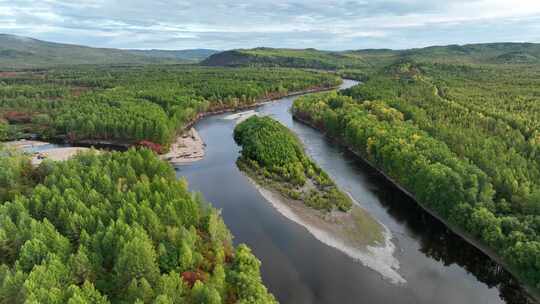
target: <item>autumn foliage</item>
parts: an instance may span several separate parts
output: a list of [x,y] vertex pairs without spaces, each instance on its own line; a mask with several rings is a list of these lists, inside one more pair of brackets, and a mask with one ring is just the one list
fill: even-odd
[[17,111],[9,111],[4,114],[4,118],[11,123],[27,123],[31,122],[32,115],[30,113]]
[[137,143],[137,146],[147,148],[153,151],[158,154],[162,154],[164,151],[164,150],[163,146],[154,142],[147,140],[142,140]]

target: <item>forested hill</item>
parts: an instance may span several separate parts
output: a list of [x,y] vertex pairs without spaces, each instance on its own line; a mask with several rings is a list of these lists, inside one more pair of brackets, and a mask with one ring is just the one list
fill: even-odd
[[255,49],[246,49],[226,51],[211,56],[202,62],[203,65],[214,66],[270,66],[293,67],[324,69],[332,70],[336,69],[345,68],[362,67],[368,64],[363,62],[361,57],[354,54],[322,51],[314,49],[284,49],[262,48]]
[[521,64],[540,63],[540,44],[528,43],[490,43],[486,44],[479,44],[436,46],[405,50],[373,49],[333,52],[310,49],[283,49],[261,48],[232,50],[214,54],[202,62],[203,65],[216,66],[276,66],[323,69],[329,70],[374,67],[389,64],[401,60],[412,60],[420,62],[437,62],[495,64]]
[[151,50],[126,50],[107,48],[95,48],[84,46],[49,42],[26,37],[4,34],[0,34],[0,69],[5,70],[35,68],[43,68],[62,65],[95,64],[137,64],[160,63],[182,63],[197,62],[216,52],[211,50],[177,50],[173,51]]
[[425,62],[500,64],[540,64],[540,44],[528,43],[500,43],[436,46],[407,50],[371,49],[344,51],[327,51],[312,49],[279,49],[269,48],[239,49],[220,52],[216,50],[206,49],[180,50],[131,50],[107,48],[96,48],[78,45],[49,42],[26,37],[4,34],[0,34],[0,70],[12,70],[86,64],[117,65],[163,63],[199,63],[208,66],[255,66],[308,68],[328,70],[359,69],[367,69],[384,66],[403,59]]
[[505,63],[509,64],[532,63],[540,63],[540,44],[530,43],[487,43],[485,44],[451,45],[445,46],[434,46],[418,49],[407,50],[399,52],[402,57],[406,57],[421,62],[441,62],[464,63],[494,64]]
[[129,52],[133,54],[138,55],[146,56],[154,58],[170,59],[179,60],[183,60],[191,62],[199,62],[207,58],[212,55],[221,52],[217,50],[207,49],[197,49],[175,50],[166,50],[152,49],[150,50],[129,50]]

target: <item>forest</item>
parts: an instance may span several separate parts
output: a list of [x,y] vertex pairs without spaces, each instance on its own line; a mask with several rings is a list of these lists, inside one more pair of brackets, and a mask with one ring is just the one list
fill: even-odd
[[[539,45],[506,43],[437,47],[398,51],[380,49],[337,52],[261,48],[217,53],[200,65],[90,65],[0,72],[0,141],[29,138],[76,143],[82,141],[105,141],[133,145],[149,141],[167,149],[175,137],[204,114],[248,107],[262,101],[305,90],[334,88],[341,83],[340,77],[360,80],[364,83],[342,92],[321,93],[302,97],[293,102],[293,117],[326,132],[328,136],[350,148],[409,192],[422,205],[457,230],[463,231],[501,258],[521,280],[536,289],[540,288],[540,75],[540,49]],[[126,152],[86,153],[64,163],[47,162],[33,168],[26,155],[0,147],[0,303],[276,303],[262,283],[258,260],[245,245],[232,246],[232,237],[218,212],[198,194],[189,192],[186,181],[177,179],[173,169],[146,149],[131,149]],[[245,173],[285,195],[320,211],[349,210],[352,202],[305,153],[302,145],[289,129],[269,117],[251,117],[237,126],[233,134],[242,151],[237,163]]]
[[157,158],[152,151],[144,149],[105,153],[87,152],[65,162],[46,162],[34,169],[25,157],[3,149],[0,165],[0,187],[11,191],[1,193],[0,224],[0,303],[252,303],[277,303],[262,284],[259,268],[260,263],[245,244],[233,247],[230,234],[218,212],[198,194],[189,192],[186,181],[177,179],[171,166]]
[[95,64],[108,65],[132,65],[155,64],[185,64],[197,62],[203,59],[216,51],[200,49],[171,51],[145,50],[131,50],[108,48],[98,48],[72,44],[68,44],[45,41],[18,35],[0,33],[0,70],[5,71],[17,71],[25,69],[36,69],[49,68],[61,66],[69,66]]
[[[189,192],[186,180],[178,180],[172,166],[158,159],[154,152],[142,148],[121,152],[88,152],[65,162],[46,161],[37,167],[32,166],[28,156],[0,146],[0,303],[277,303],[262,282],[259,268],[260,262],[246,245],[233,246],[232,237],[218,212],[198,194]],[[274,68],[249,68],[233,69],[190,66],[85,66],[2,73],[0,79],[0,139],[37,138],[75,142],[82,140],[104,140],[134,144],[141,141],[150,141],[166,148],[178,133],[204,113],[239,108],[299,91],[334,87],[342,81],[338,76],[321,72]]]
[[326,73],[288,69],[245,68],[241,69],[209,68],[183,65],[175,66],[155,66],[113,67],[93,66],[12,73],[7,77],[0,77],[0,112],[9,125],[1,124],[0,137],[19,138],[34,134],[43,139],[54,138],[74,142],[87,139],[116,141],[131,144],[143,141],[150,141],[167,148],[177,134],[202,113],[250,106],[261,100],[275,98],[302,90],[334,87],[340,83],[340,77]]
[[284,67],[305,68],[325,70],[332,70],[357,67],[365,67],[369,65],[353,54],[347,54],[339,52],[330,52],[311,49],[283,49],[261,48],[247,49],[234,50],[218,53],[211,56],[201,62],[202,65],[213,66],[253,66],[276,67]]
[[456,64],[403,60],[369,73],[363,84],[339,93],[316,94],[297,99],[293,106],[293,116],[325,131],[331,137],[341,141],[410,192],[421,205],[433,211],[453,226],[464,230],[495,252],[523,280],[535,288],[540,288],[540,198],[540,153],[538,87],[538,66]]
[[338,51],[328,51],[313,49],[291,49],[262,47],[250,49],[237,49],[214,54],[201,62],[202,65],[213,66],[248,67],[281,67],[304,68],[335,71],[340,73],[346,70],[362,74],[370,73],[400,61],[407,60],[423,63],[470,64],[493,65],[516,65],[523,66],[540,64],[540,44],[530,43],[483,43],[477,44],[437,46],[401,50],[383,49],[369,49]]
[[348,211],[352,205],[350,198],[338,188],[328,175],[307,156],[301,143],[294,133],[277,121],[269,117],[253,116],[237,125],[234,131],[234,139],[242,147],[241,156],[237,161],[238,167],[264,185],[277,190],[282,194],[289,198],[302,201],[305,205],[318,210],[329,212],[333,210]]

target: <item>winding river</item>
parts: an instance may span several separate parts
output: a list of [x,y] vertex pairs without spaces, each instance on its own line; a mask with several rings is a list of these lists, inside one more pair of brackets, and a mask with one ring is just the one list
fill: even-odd
[[[201,192],[207,200],[222,211],[225,222],[235,237],[235,243],[247,243],[262,262],[261,270],[264,282],[281,303],[342,303],[402,303],[427,304],[502,303],[523,304],[529,302],[515,280],[496,263],[458,236],[420,208],[407,196],[341,146],[332,142],[317,131],[293,120],[289,110],[295,97],[289,97],[257,107],[256,111],[264,115],[270,115],[292,129],[304,143],[308,153],[336,182],[340,187],[350,193],[356,201],[391,232],[392,241],[395,246],[394,257],[400,263],[397,271],[406,282],[397,284],[381,275],[375,267],[369,267],[351,258],[342,252],[319,241],[302,226],[286,218],[269,203],[237,168],[235,162],[240,152],[232,137],[235,121],[224,119],[228,114],[206,117],[194,125],[207,145],[205,160],[176,167],[178,177],[185,177],[190,185],[190,189]],[[357,82],[346,80],[341,88],[351,87]]]

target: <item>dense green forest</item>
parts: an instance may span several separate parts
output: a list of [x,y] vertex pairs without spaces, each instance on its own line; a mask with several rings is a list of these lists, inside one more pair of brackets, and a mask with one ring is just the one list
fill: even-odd
[[525,281],[536,288],[540,288],[540,187],[540,149],[539,124],[540,115],[538,66],[510,65],[488,65],[435,62],[426,57],[424,61],[403,60],[369,73],[364,84],[351,88],[342,94],[332,93],[302,97],[295,101],[293,111],[295,117],[326,131],[329,135],[342,141],[411,192],[422,205],[432,210],[455,227],[460,227],[495,251]]
[[198,194],[190,193],[184,180],[177,180],[174,170],[167,164],[157,159],[153,152],[144,149],[125,152],[104,153],[88,152],[66,162],[46,162],[34,170],[25,157],[3,150],[0,165],[0,189],[10,189],[1,193],[0,222],[0,303],[277,303],[262,284],[259,269],[260,263],[247,246],[233,247],[230,234],[218,212]]
[[349,197],[340,190],[326,173],[319,167],[306,155],[302,144],[293,133],[279,122],[269,117],[252,116],[236,126],[234,133],[234,139],[242,147],[241,156],[237,162],[239,167],[264,185],[272,187],[287,197],[304,202],[308,206],[317,210],[330,211],[337,209],[341,211],[348,211],[351,207],[352,203]]
[[269,66],[286,67],[307,68],[329,70],[357,67],[366,67],[369,63],[362,61],[360,57],[350,54],[335,52],[328,52],[311,49],[304,49],[304,50],[290,49],[255,48],[257,49],[247,49],[227,51],[215,54],[202,61],[202,65],[215,66]]
[[153,49],[149,50],[126,50],[133,54],[141,55],[161,59],[168,59],[184,61],[188,62],[193,63],[199,62],[205,59],[214,54],[218,53],[220,51],[209,49],[197,49],[175,50],[166,50]]
[[357,73],[364,74],[369,71],[403,60],[412,60],[416,62],[433,63],[504,64],[540,64],[540,44],[528,43],[488,43],[482,44],[435,46],[423,48],[403,50],[379,49],[371,49],[344,51],[325,51],[313,49],[280,49],[268,48],[240,49],[222,52],[212,55],[202,62],[203,65],[216,66],[255,66],[307,68],[329,70],[353,70]]
[[31,165],[29,158],[16,151],[1,147],[0,145],[0,202],[2,202],[13,199],[18,195],[28,193],[34,185],[34,179],[33,172],[40,172],[38,171],[33,171]]
[[22,137],[26,133],[36,134],[45,138],[62,136],[71,141],[86,139],[114,140],[132,143],[144,140],[151,141],[166,147],[185,126],[203,112],[234,108],[251,105],[262,99],[282,96],[288,93],[307,89],[332,87],[341,83],[339,77],[330,74],[289,69],[263,69],[247,68],[241,69],[209,68],[190,66],[100,67],[94,66],[51,70],[36,72],[5,73],[0,79],[0,112],[13,128],[8,128],[8,135],[13,138]]
[[[341,81],[338,76],[360,80],[364,83],[340,93],[325,93],[298,98],[293,105],[293,115],[345,144],[412,194],[418,202],[452,225],[468,233],[497,254],[525,283],[540,289],[540,79],[540,44],[506,43],[440,46],[399,51],[383,49],[333,52],[310,49],[299,50],[262,48],[228,51],[212,55],[202,65],[132,65],[178,58],[179,53],[145,51],[132,53],[72,46],[61,45],[0,35],[0,123],[0,140],[37,136],[44,139],[109,141],[131,145],[150,140],[166,149],[175,136],[204,113],[240,108],[298,91],[336,87]],[[233,248],[230,235],[218,213],[198,195],[189,192],[185,181],[177,181],[173,170],[147,150],[130,150],[125,153],[88,153],[64,163],[45,163],[34,169],[26,156],[0,147],[0,303],[38,302],[67,303],[275,303],[260,281],[259,262],[244,245]],[[306,154],[292,131],[270,118],[253,117],[236,126],[234,139],[243,147],[238,166],[259,181],[317,210],[349,210],[352,202]],[[55,65],[65,59],[67,63],[121,63],[125,66],[79,66],[13,71],[18,68]]]

